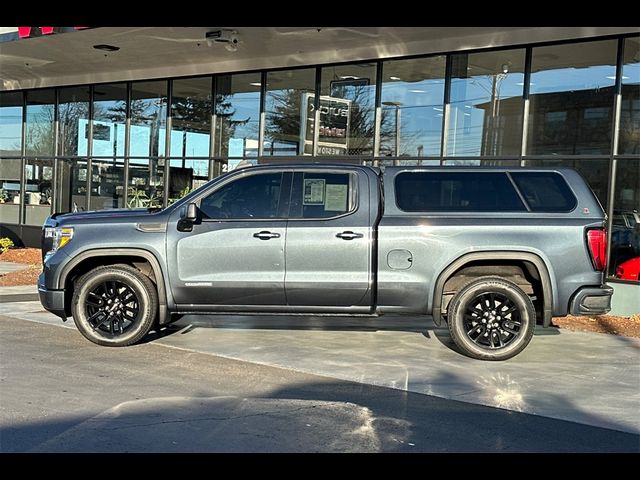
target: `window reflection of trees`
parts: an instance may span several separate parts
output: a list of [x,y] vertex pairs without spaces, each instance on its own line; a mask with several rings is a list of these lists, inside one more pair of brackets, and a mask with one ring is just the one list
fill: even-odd
[[47,104],[43,105],[27,105],[26,151],[27,155],[40,156],[52,156],[54,152],[54,127],[55,109],[53,104]]
[[[234,118],[237,112],[233,104],[234,94],[222,94],[218,93],[216,97],[216,113],[218,121],[216,126],[218,143],[216,147],[219,156],[229,156],[229,140],[235,137],[236,131],[238,127],[247,127],[252,120],[251,115],[243,119]],[[258,134],[258,129],[255,125],[247,130],[257,139]],[[253,120],[254,124],[257,121]]]
[[[370,92],[373,87],[362,85],[355,85],[352,89],[348,89],[353,93],[336,91],[334,95],[340,98],[348,99],[352,101],[350,113],[348,155],[371,155],[375,127],[373,103],[373,96]],[[385,118],[381,118],[381,129],[386,129],[389,122],[385,121],[386,115]]]
[[85,145],[84,151],[86,151],[86,131],[80,131],[80,121],[88,122],[89,114],[88,90],[87,88],[86,100],[73,100],[65,102],[61,102],[59,106],[60,144],[60,148],[59,155],[78,155],[80,151],[80,144],[81,138]]
[[[302,115],[303,108],[307,108],[307,105],[302,105],[303,93],[305,91],[293,88],[284,88],[280,90],[273,90],[268,93],[270,105],[268,118],[265,127],[265,135],[270,141],[270,148],[266,153],[272,155],[288,155],[303,154],[301,143]],[[279,143],[285,146],[275,146]]]
[[[181,157],[183,166],[188,156],[209,156],[209,147],[212,106],[210,87],[211,83],[210,77],[201,79],[187,80],[180,82],[174,82],[171,110],[172,121],[171,146],[171,157]],[[203,141],[195,144],[195,139],[191,138],[190,134],[206,138],[207,146],[202,146]],[[197,90],[195,93],[189,93],[191,89]],[[197,149],[200,144],[201,148]]]

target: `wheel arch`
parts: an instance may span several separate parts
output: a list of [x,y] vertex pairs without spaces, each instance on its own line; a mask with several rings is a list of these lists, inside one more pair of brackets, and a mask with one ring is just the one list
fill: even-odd
[[[151,252],[147,250],[139,248],[101,248],[88,250],[74,256],[63,268],[57,282],[56,289],[65,289],[70,275],[85,263],[100,257],[115,257],[113,262],[108,263],[122,263],[122,258],[129,259],[141,258],[150,264],[154,278],[152,280],[157,289],[158,297],[158,308],[159,324],[163,325],[169,322],[169,318],[167,304],[167,288],[165,282],[165,277],[160,263],[155,255]],[[71,295],[64,295],[70,299]]]
[[445,284],[456,272],[473,262],[482,261],[516,261],[529,262],[537,269],[542,287],[543,300],[542,307],[542,318],[544,327],[548,327],[551,323],[554,291],[553,292],[550,270],[544,260],[538,255],[532,252],[520,251],[491,251],[473,252],[462,255],[452,262],[445,268],[440,273],[436,282],[433,295],[432,312],[434,323],[439,327],[442,322],[442,302]]

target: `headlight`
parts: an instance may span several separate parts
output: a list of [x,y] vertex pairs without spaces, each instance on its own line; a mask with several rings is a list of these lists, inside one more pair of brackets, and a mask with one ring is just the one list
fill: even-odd
[[46,227],[44,234],[45,240],[49,240],[50,248],[44,254],[48,256],[54,254],[58,250],[62,248],[72,240],[74,232],[73,227]]

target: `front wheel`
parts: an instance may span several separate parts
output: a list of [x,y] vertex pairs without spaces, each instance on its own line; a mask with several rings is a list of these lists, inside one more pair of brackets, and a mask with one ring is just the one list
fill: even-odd
[[100,266],[81,276],[76,282],[72,305],[72,313],[75,324],[82,335],[94,343],[105,346],[127,346],[135,343],[144,337],[152,327],[156,316],[158,300],[156,289],[150,279],[138,270],[127,265]]
[[457,347],[465,354],[473,358],[493,361],[509,359],[521,352],[530,342],[534,332],[536,320],[535,309],[528,295],[514,283],[499,277],[479,277],[459,290],[448,307],[448,327],[452,338]]

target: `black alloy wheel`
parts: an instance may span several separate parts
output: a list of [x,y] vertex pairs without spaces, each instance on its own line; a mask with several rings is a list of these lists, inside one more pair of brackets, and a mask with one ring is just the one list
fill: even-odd
[[79,331],[88,339],[97,344],[107,346],[128,346],[141,340],[151,329],[155,321],[158,308],[158,296],[156,288],[152,281],[139,270],[129,265],[118,264],[98,267],[88,272],[76,280],[72,302],[72,314]]
[[520,353],[531,341],[535,329],[536,313],[531,299],[518,285],[504,278],[492,276],[474,278],[457,292],[447,307],[447,323],[453,341],[463,353],[473,358],[493,361],[509,359]]
[[140,320],[140,306],[138,298],[133,290],[127,284],[120,281],[104,281],[89,291],[85,304],[85,311],[88,323],[92,326],[93,330],[99,329],[106,334],[113,336],[121,335],[134,326],[135,322]]
[[514,342],[521,333],[522,324],[518,308],[510,298],[500,293],[486,292],[478,295],[469,302],[465,311],[463,323],[466,334],[474,343],[484,348],[491,350],[505,347]]

